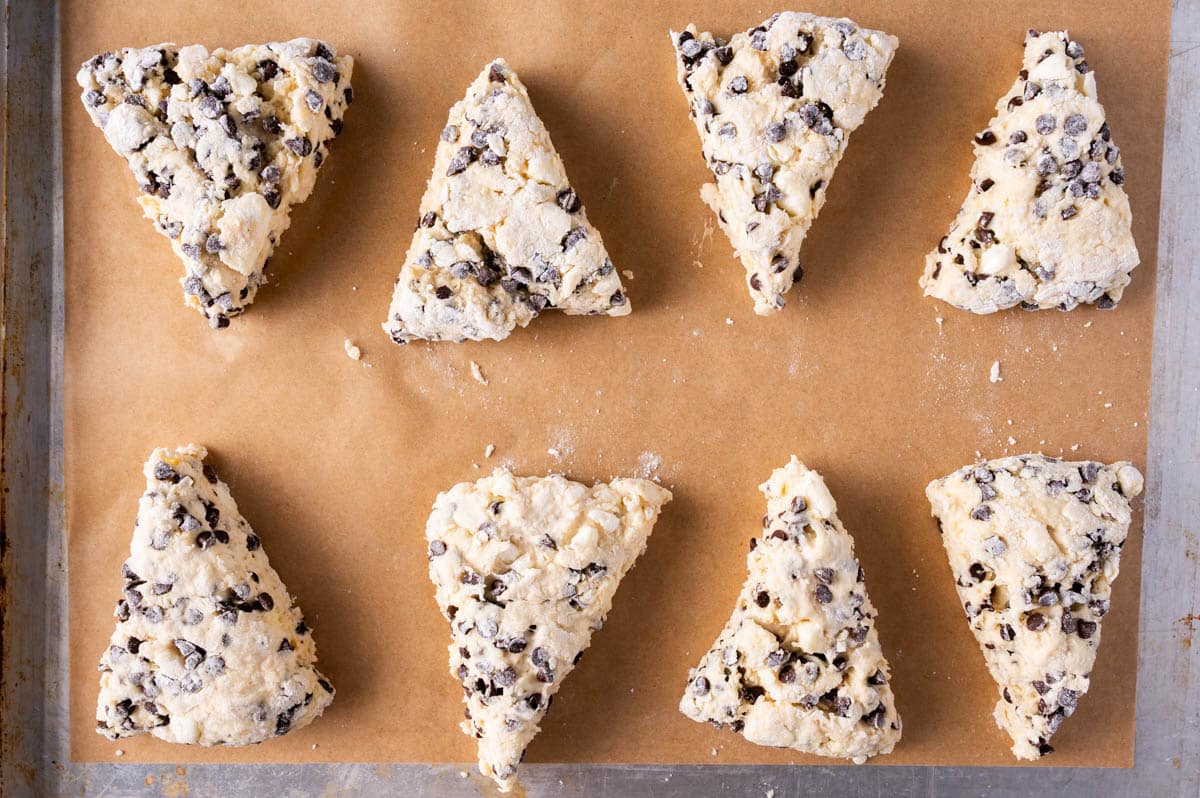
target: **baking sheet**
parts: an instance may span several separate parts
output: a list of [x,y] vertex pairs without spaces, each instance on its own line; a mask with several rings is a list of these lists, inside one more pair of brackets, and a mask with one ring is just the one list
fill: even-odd
[[[323,669],[340,689],[331,711],[310,728],[250,750],[191,750],[148,739],[122,741],[126,761],[470,761],[474,744],[457,731],[459,688],[445,670],[446,629],[426,580],[422,526],[435,492],[502,463],[529,474],[557,469],[583,481],[636,472],[659,477],[676,491],[639,566],[625,579],[606,627],[562,691],[528,757],[532,761],[661,762],[817,762],[686,721],[674,708],[686,674],[722,626],[744,575],[744,550],[763,508],[754,486],[793,452],[826,475],[867,572],[906,734],[888,763],[1011,764],[1004,738],[989,719],[994,692],[960,610],[921,487],[973,457],[1039,449],[1101,459],[1144,458],[1168,6],[1161,2],[1130,32],[1119,6],[1055,4],[1024,14],[1000,8],[950,25],[956,3],[811,5],[815,13],[845,13],[902,38],[883,102],[854,137],[805,249],[806,278],[777,317],[755,318],[727,243],[696,195],[706,175],[663,31],[690,22],[729,33],[769,16],[770,8],[659,4],[652,10],[612,4],[355,5],[351,10],[283,5],[64,4],[64,96],[74,98],[73,65],[104,49],[171,39],[213,46],[317,34],[356,56],[356,102],[313,197],[298,209],[273,263],[274,284],[220,336],[179,304],[178,262],[135,205],[133,178],[78,107],[64,101],[67,327],[65,398],[71,616],[72,759],[110,760],[117,746],[92,733],[97,658],[106,643],[146,455],[155,445],[202,441],[315,629]],[[636,312],[623,320],[544,316],[503,343],[393,347],[379,330],[445,114],[485,61],[503,54],[523,77],[618,268],[635,272],[627,286]],[[1022,31],[1067,26],[1086,47],[1126,166],[1142,263],[1118,310],[969,317],[920,297],[916,282],[925,251],[940,237],[966,191],[971,139],[1019,66]],[[1054,766],[1131,764],[1140,534],[1132,532],[1089,696],[1055,738]],[[345,337],[364,348],[365,364],[345,358]],[[988,383],[991,361],[1000,360],[1004,382]],[[471,379],[470,361],[481,364],[488,386]]]

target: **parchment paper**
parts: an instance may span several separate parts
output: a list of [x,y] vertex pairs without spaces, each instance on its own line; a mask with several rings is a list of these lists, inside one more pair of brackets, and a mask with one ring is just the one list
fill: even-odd
[[[1034,451],[1144,464],[1169,3],[1122,3],[809,2],[807,11],[851,17],[901,38],[883,101],[854,136],[802,255],[807,274],[780,315],[756,318],[730,247],[697,195],[707,174],[675,75],[667,29],[689,23],[727,34],[756,24],[778,8],[758,3],[488,2],[418,3],[174,2],[64,2],[62,21],[66,266],[65,436],[69,540],[72,756],[76,759],[160,762],[473,761],[474,743],[459,732],[460,686],[447,672],[448,625],[438,614],[427,577],[423,526],[435,493],[503,464],[533,475],[557,470],[586,482],[618,475],[656,476],[675,491],[643,558],[621,587],[606,626],[560,693],[528,760],[594,762],[820,762],[686,720],[675,708],[687,674],[724,624],[745,574],[744,555],[764,509],[756,486],[793,453],[826,476],[865,569],[905,731],[902,743],[879,763],[1015,764],[990,716],[996,693],[964,618],[922,487],[975,457]],[[322,36],[356,57],[354,105],[311,199],[297,210],[272,264],[273,278],[246,315],[218,334],[181,303],[180,264],[137,207],[134,179],[81,109],[72,73],[96,51],[165,41],[230,46],[302,35]],[[203,750],[143,738],[112,744],[93,732],[98,658],[107,643],[142,482],[141,464],[154,446],[203,442],[314,628],[322,667],[339,690],[330,712],[307,729],[247,750]],[[448,109],[487,60],[503,54],[523,78],[618,269],[623,270],[635,312],[622,320],[546,315],[502,343],[393,346],[380,329]],[[1019,69],[1025,28],[1068,28],[1084,44],[1125,163],[1142,263],[1117,310],[970,315],[921,297],[917,282],[925,254],[943,234],[967,189],[972,140]],[[1141,530],[1139,511],[1125,552],[1090,691],[1057,736],[1047,765],[1129,766],[1132,762]],[[362,347],[362,363],[345,356],[344,338]],[[989,383],[989,366],[998,359],[1004,381]],[[471,360],[481,365],[487,386],[471,378]]]

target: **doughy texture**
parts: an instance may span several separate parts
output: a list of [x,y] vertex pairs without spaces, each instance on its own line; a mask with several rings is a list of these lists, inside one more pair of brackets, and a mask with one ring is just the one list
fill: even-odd
[[1097,97],[1095,74],[1084,59],[1083,47],[1065,32],[1031,33],[1026,40],[1023,66],[1013,87],[997,101],[995,118],[975,138],[976,160],[971,172],[972,186],[947,235],[927,257],[921,284],[926,294],[975,313],[989,313],[1018,305],[1029,310],[1056,308],[1067,311],[1084,302],[1111,309],[1119,300],[1140,258],[1131,234],[1131,217],[1121,157]]
[[648,480],[622,478],[590,487],[560,477],[518,477],[498,469],[489,477],[457,485],[438,496],[427,524],[428,553],[438,606],[451,625],[450,672],[462,682],[466,712],[462,732],[478,740],[479,768],[506,792],[516,785],[516,768],[550,705],[552,697],[588,647],[593,631],[601,627],[620,581],[643,551],[661,507],[672,497],[669,491]]
[[852,133],[881,99],[886,72],[899,40],[882,32],[860,28],[852,21],[786,11],[727,41],[691,26],[671,36],[676,49],[678,77],[700,135],[704,157],[716,180],[701,187],[701,198],[710,206],[741,260],[756,313],[767,316],[785,306],[784,294],[802,274],[799,252],[804,238],[824,203],[829,184]]
[[692,719],[728,727],[758,744],[863,762],[869,757],[890,752],[901,736],[901,723],[888,682],[890,671],[877,638],[874,609],[866,592],[863,573],[854,555],[852,538],[836,516],[836,505],[821,477],[794,458],[760,487],[768,501],[761,540],[751,539],[747,577],[732,615],[712,647],[690,673],[679,711]]
[[517,326],[524,327],[541,311],[553,307],[569,314],[623,316],[632,309],[599,233],[588,221],[583,205],[569,184],[564,166],[516,73],[500,58],[487,65],[468,90],[465,98],[453,106],[438,145],[432,177],[423,196],[414,237],[397,281],[384,329],[397,344],[417,339],[455,341],[506,338]]
[[289,225],[290,207],[309,197],[331,141],[342,130],[342,116],[353,97],[350,82],[353,60],[315,39],[296,40],[209,51],[198,45],[179,48],[172,44],[100,54],[85,62],[77,75],[85,108],[114,150],[125,157],[143,193],[137,198],[145,214],[168,239],[185,266],[183,284],[185,303],[204,314],[214,328],[221,328],[251,303],[264,279],[263,271],[280,237]]
[[102,659],[96,730],[113,739],[148,733],[168,742],[206,745],[249,745],[307,726],[333,701],[334,689],[315,667],[316,653],[310,630],[224,484],[203,460],[208,452],[201,446],[187,445],[174,450],[156,449],[144,467],[148,487],[141,499],[129,557],[121,569],[126,586],[116,608],[117,625]]
[[1142,492],[1143,477],[1131,463],[1063,462],[1036,453],[970,465],[929,484],[925,491],[939,525],[962,605],[1000,694],[994,714],[997,725],[1011,736],[1014,756],[1032,760],[1054,751],[1048,742],[1063,720],[1071,715],[1087,689],[1100,640],[1101,620],[1110,608],[1111,585],[1116,576],[1131,517],[1130,500]]

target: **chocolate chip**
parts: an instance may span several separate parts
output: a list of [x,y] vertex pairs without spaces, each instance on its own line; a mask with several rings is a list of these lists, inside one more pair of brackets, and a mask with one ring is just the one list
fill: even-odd
[[305,101],[310,110],[315,113],[320,111],[324,103],[324,100],[321,94],[315,90],[309,89],[305,95]]
[[312,144],[307,137],[297,137],[284,140],[284,143],[294,154],[300,157],[305,157],[312,153]]
[[823,584],[819,584],[814,591],[816,600],[820,604],[829,604],[833,599],[833,594],[829,587]]
[[766,608],[770,603],[770,599],[769,594],[765,591],[759,591],[755,597],[755,603],[761,608]]
[[1032,613],[1027,616],[1025,623],[1026,628],[1032,631],[1041,631],[1046,625],[1046,617],[1038,613]]
[[984,130],[975,137],[975,142],[980,145],[985,146],[989,146],[995,144],[997,140],[996,135],[990,130]]
[[489,82],[505,82],[505,72],[503,66],[498,63],[493,63],[489,70]]
[[585,229],[581,227],[577,227],[570,230],[563,238],[561,244],[563,252],[568,252],[582,240],[585,239],[587,234]]
[[1057,122],[1053,114],[1040,114],[1035,121],[1035,128],[1037,132],[1043,135],[1047,135],[1053,132],[1057,126]]
[[787,127],[785,122],[776,122],[768,126],[766,130],[766,137],[768,141],[775,143],[781,142],[787,135]]
[[154,465],[154,475],[155,479],[177,483],[179,480],[179,474],[167,463],[160,461]]
[[742,94],[748,91],[749,86],[747,78],[744,76],[737,76],[730,80],[727,86],[728,91],[734,94]]
[[459,149],[451,159],[447,172],[447,176],[453,176],[462,172],[473,162],[480,156],[480,150],[476,147],[472,146],[468,146]]
[[979,521],[986,521],[992,516],[992,508],[986,504],[981,504],[972,509],[970,516],[973,519]]
[[569,187],[559,191],[556,197],[557,204],[565,211],[569,213],[574,213],[578,211],[581,205],[580,201],[574,190]]
[[1079,620],[1076,624],[1076,632],[1081,639],[1090,639],[1096,632],[1099,626],[1095,622],[1083,620]]
[[710,690],[710,684],[707,678],[703,676],[697,676],[692,685],[693,694],[699,698],[708,694]]
[[1061,213],[1061,218],[1064,220],[1068,220],[1075,217],[1078,213],[1077,206],[1072,205],[1065,209]]
[[339,77],[336,69],[333,64],[324,58],[318,58],[313,64],[312,69],[314,78],[321,83],[337,82],[335,79]]
[[206,94],[198,101],[197,108],[201,115],[209,119],[216,119],[223,113],[223,105],[218,98],[210,94]]
[[271,80],[279,73],[278,65],[275,61],[268,59],[258,61],[256,68],[260,75],[260,80],[265,81]]

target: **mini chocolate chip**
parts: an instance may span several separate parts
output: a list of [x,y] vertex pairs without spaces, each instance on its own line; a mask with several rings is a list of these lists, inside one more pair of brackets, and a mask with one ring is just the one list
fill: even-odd
[[1026,627],[1031,631],[1040,631],[1046,626],[1046,617],[1038,613],[1032,613],[1027,616],[1025,623]]
[[1038,116],[1035,120],[1035,128],[1037,132],[1043,135],[1047,135],[1053,132],[1057,126],[1057,121],[1053,115],[1046,113]]
[[325,83],[334,82],[338,75],[334,65],[324,58],[318,58],[313,64],[312,70],[314,78],[321,83]]
[[833,599],[833,594],[829,587],[823,584],[819,584],[815,590],[815,597],[817,602],[821,604],[829,604]]
[[975,142],[980,145],[985,146],[995,145],[997,138],[991,130],[984,130],[975,137]]
[[559,191],[556,197],[557,204],[565,211],[569,213],[574,213],[578,211],[581,205],[579,198],[572,189],[569,187]]
[[727,89],[734,94],[742,94],[748,91],[749,84],[747,78],[744,76],[736,76],[727,83]]
[[197,108],[201,115],[209,119],[216,119],[223,113],[223,105],[218,98],[210,94],[206,94],[198,101]]

